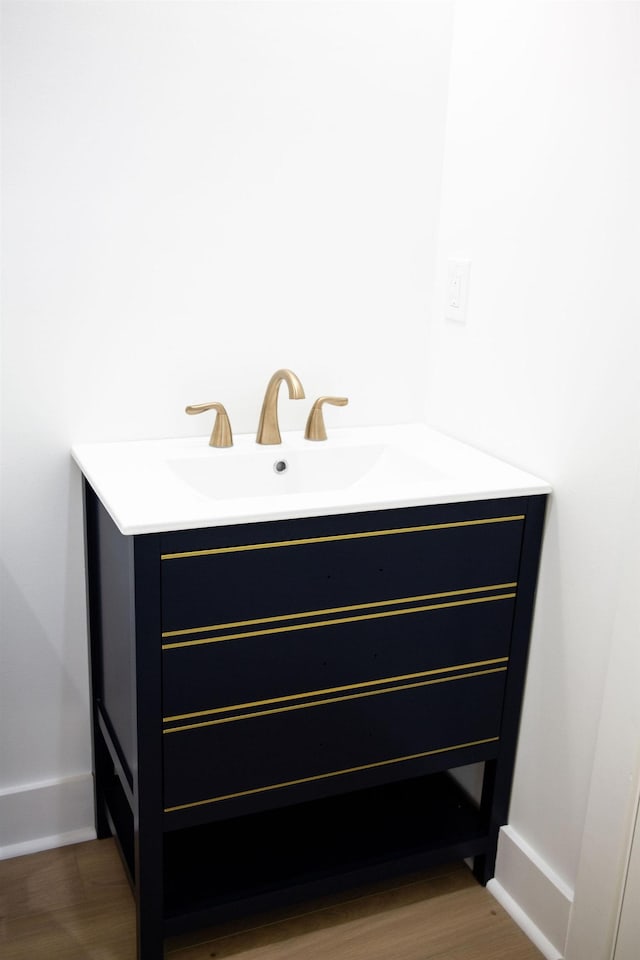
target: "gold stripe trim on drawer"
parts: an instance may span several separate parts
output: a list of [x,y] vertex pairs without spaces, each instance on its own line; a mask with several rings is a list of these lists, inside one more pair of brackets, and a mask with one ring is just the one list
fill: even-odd
[[301,545],[385,536],[480,525],[525,520],[525,515],[508,516],[442,523],[400,528],[385,529],[366,532],[287,540],[287,541],[268,542],[163,554],[161,560],[169,560],[275,548],[297,546]]
[[276,714],[329,705],[359,699],[393,693],[403,692],[432,685],[506,672],[507,666],[426,680],[379,689],[333,697],[263,710],[189,724],[166,728],[162,733],[169,734],[245,720],[257,719]]
[[494,590],[516,589],[517,585],[516,581],[511,582],[471,588],[461,589],[423,595],[349,605],[246,620],[222,623],[190,628],[186,628],[162,632],[161,637],[166,638],[198,634],[205,632],[262,624],[293,620],[338,613],[369,609],[450,597],[487,592]]
[[498,736],[473,741],[439,748],[367,764],[264,786],[210,798],[177,805],[164,808],[164,814],[228,800],[237,799],[248,796],[284,788],[323,780],[335,777],[396,764],[449,752],[499,742]]
[[168,723],[193,719],[257,707],[267,706],[278,703],[284,704],[292,701],[323,696],[328,694],[379,686],[383,684],[395,683],[448,673],[508,663],[509,658],[505,656],[486,660],[457,664],[430,670],[354,683],[329,688],[319,689],[283,696],[230,705],[194,712],[163,717],[163,723]]
[[399,610],[384,611],[357,616],[342,617],[302,624],[296,624],[260,630],[250,631],[235,634],[162,644],[162,650],[168,650],[190,646],[209,644],[251,637],[261,636],[326,627],[341,624],[413,614],[454,607],[511,599],[515,599],[516,593],[507,593],[488,597],[478,597],[450,602],[411,607]]

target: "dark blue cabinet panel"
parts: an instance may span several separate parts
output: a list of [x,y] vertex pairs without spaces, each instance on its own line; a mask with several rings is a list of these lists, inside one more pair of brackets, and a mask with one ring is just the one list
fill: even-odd
[[439,755],[443,766],[455,765],[457,751],[481,742],[498,744],[506,669],[504,665],[393,685],[360,688],[299,701],[255,706],[210,720],[167,726],[165,736],[165,803],[169,813],[184,805],[207,810],[223,802],[228,809],[237,809],[237,801],[248,795],[273,797],[275,790],[286,796],[289,786],[304,787],[306,800],[359,788],[361,774],[368,772],[368,783],[383,783],[403,777],[402,763]]
[[[96,822],[99,836],[115,833],[129,868],[138,908],[138,960],[161,960],[164,936],[360,883],[417,870],[446,859],[475,858],[474,872],[482,883],[492,877],[499,826],[506,822],[520,716],[546,497],[540,496],[398,509],[128,537],[121,535],[89,485],[85,483],[87,570],[91,650]],[[485,762],[482,802],[474,805],[446,771],[478,760]],[[250,867],[237,858],[237,839],[251,837]],[[375,830],[367,826],[375,809]]]
[[294,622],[282,632],[247,628],[244,633],[236,629],[229,639],[175,647],[168,642],[163,654],[164,720],[168,720],[259,700],[304,695],[328,689],[432,672],[457,670],[473,664],[492,665],[493,661],[508,661],[515,600],[515,587],[489,594],[471,595],[467,601],[435,601],[424,610],[422,605],[401,608],[397,615],[376,619],[336,618],[302,624]]
[[519,501],[498,501],[490,512],[485,503],[470,512],[467,504],[407,511],[392,511],[339,518],[317,518],[291,526],[291,522],[252,525],[251,529],[231,527],[207,540],[200,533],[163,536],[162,590],[162,618],[164,635],[188,637],[213,625],[241,622],[256,618],[284,619],[299,614],[455,591],[465,591],[513,582],[517,578],[524,517]]

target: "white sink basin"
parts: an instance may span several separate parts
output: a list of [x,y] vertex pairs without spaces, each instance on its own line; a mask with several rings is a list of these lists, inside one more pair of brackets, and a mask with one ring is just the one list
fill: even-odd
[[394,426],[334,429],[326,442],[305,441],[299,433],[284,433],[282,445],[257,446],[254,436],[235,436],[233,448],[219,449],[208,447],[208,437],[73,445],[72,455],[123,534],[134,534],[238,523],[477,499],[545,493],[551,489],[544,481],[419,424]]
[[177,478],[200,494],[214,500],[279,496],[344,490],[363,480],[396,475],[404,481],[410,476],[428,477],[430,471],[415,458],[401,450],[395,451],[380,443],[329,446],[325,443],[307,443],[303,449],[298,445],[261,447],[255,444],[250,448],[243,447],[230,455],[229,450],[214,450],[201,444],[193,450],[183,451],[181,456],[168,458],[167,465]]

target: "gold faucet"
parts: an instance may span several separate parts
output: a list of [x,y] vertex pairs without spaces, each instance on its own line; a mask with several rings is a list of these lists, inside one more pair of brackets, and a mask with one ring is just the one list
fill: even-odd
[[318,441],[327,439],[327,435],[324,420],[322,408],[323,403],[327,403],[338,406],[346,406],[348,403],[348,398],[340,397],[322,396],[315,401],[311,409],[306,425],[304,437],[308,440]]
[[223,405],[218,402],[213,402],[204,404],[190,405],[185,408],[185,412],[190,415],[198,414],[213,409],[217,412],[209,442],[209,445],[213,447],[231,447],[233,444],[232,433],[229,419],[226,411]]
[[282,368],[274,373],[267,386],[261,412],[256,438],[256,443],[268,445],[281,443],[281,437],[278,422],[277,405],[278,393],[281,382],[285,381],[288,386],[290,399],[304,399],[305,395],[301,382],[291,370]]

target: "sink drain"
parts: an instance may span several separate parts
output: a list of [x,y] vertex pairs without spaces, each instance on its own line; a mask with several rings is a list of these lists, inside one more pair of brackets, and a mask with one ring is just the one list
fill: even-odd
[[273,465],[274,472],[277,474],[282,474],[286,472],[289,468],[288,462],[283,459],[275,461]]

